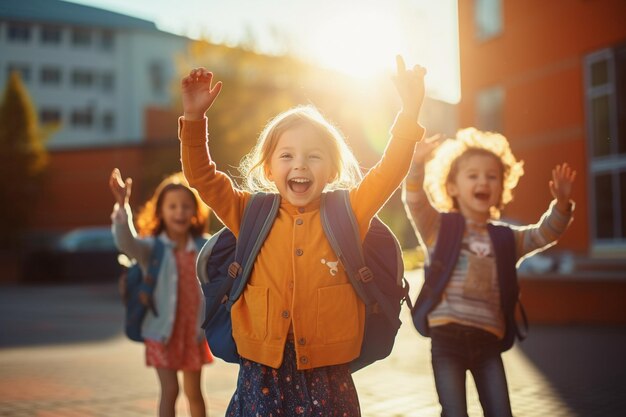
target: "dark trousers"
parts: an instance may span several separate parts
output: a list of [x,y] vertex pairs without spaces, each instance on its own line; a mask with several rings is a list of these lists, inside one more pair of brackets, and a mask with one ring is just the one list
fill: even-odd
[[508,417],[512,416],[507,383],[500,350],[500,342],[495,335],[480,329],[456,324],[443,325],[430,328],[432,363],[437,391],[442,410],[442,416],[449,417],[467,417],[466,386],[466,371],[470,371],[474,380],[485,417]]

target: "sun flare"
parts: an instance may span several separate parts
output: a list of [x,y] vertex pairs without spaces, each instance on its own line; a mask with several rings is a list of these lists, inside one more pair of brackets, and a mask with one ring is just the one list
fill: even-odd
[[393,19],[386,20],[385,16],[372,11],[363,11],[359,12],[351,10],[329,16],[327,20],[319,24],[314,35],[309,38],[309,48],[308,55],[320,65],[360,78],[367,78],[385,72],[394,71],[395,57],[404,45],[405,41]]

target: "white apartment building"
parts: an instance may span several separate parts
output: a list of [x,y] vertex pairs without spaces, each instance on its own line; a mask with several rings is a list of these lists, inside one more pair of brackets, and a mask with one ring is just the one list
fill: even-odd
[[59,0],[0,0],[0,85],[3,89],[10,74],[14,70],[19,72],[33,100],[42,123],[60,122],[61,127],[50,139],[47,144],[50,149],[71,149],[140,142],[144,136],[144,111],[146,107],[165,107],[171,105],[171,84],[175,77],[175,57],[185,53],[189,39],[158,30],[152,22],[100,9]]

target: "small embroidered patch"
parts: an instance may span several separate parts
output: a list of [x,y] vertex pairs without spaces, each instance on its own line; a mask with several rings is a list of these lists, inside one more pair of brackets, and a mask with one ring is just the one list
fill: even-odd
[[321,259],[321,263],[324,264],[329,267],[330,273],[333,277],[334,276],[337,274],[338,270],[338,261],[330,262],[332,261],[326,261],[325,259]]
[[490,256],[491,252],[491,247],[488,242],[484,242],[473,240],[475,241],[470,242],[469,247],[470,250],[475,254],[480,257]]

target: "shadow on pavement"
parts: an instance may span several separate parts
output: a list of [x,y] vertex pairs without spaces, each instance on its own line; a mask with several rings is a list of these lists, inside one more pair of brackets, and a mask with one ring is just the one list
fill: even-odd
[[626,410],[625,382],[626,378],[626,327],[622,326],[576,325],[561,326],[531,325],[528,339],[517,345],[520,349],[565,402],[582,416],[604,416],[615,415],[616,410]]
[[91,284],[87,285],[70,285],[4,286],[0,287],[0,348],[75,343],[96,342],[116,337],[123,337],[123,323],[124,309],[115,284]]

